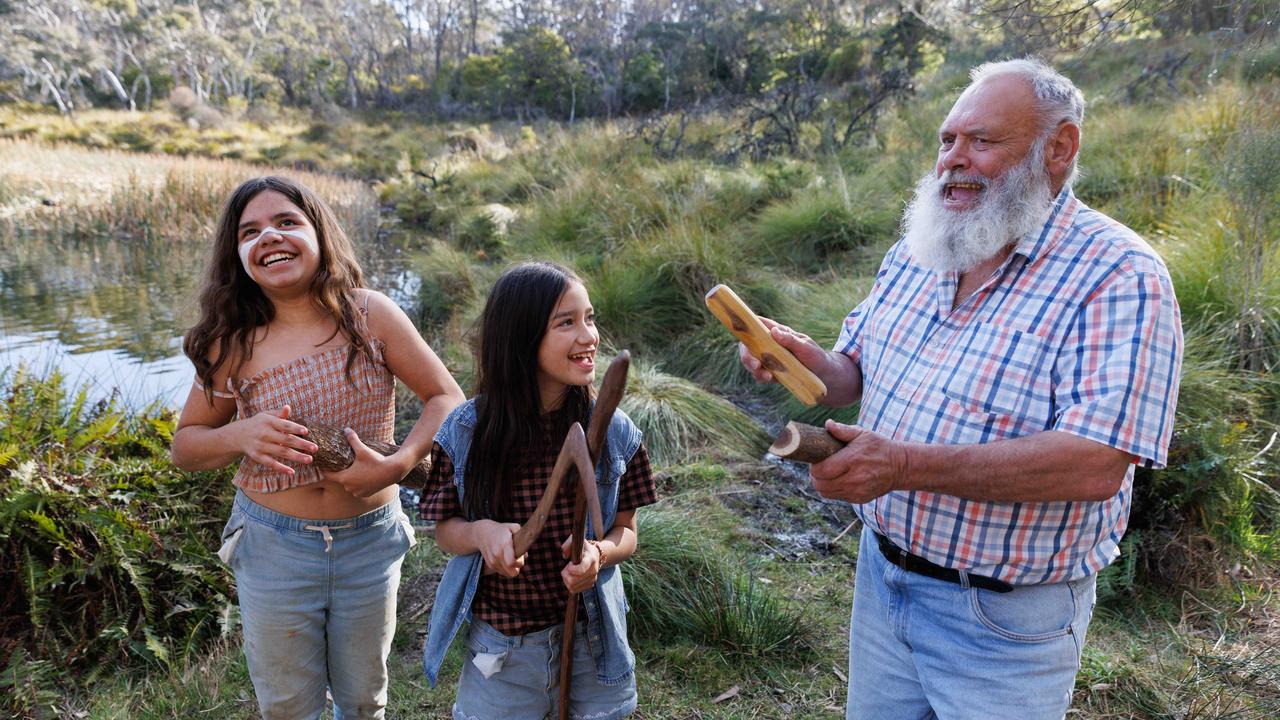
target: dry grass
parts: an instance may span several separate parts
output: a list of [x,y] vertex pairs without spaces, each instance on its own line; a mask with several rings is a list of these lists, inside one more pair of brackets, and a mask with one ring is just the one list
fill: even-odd
[[[280,171],[246,162],[123,152],[68,146],[46,146],[24,141],[0,140],[0,239],[47,234],[179,240],[208,237],[227,195],[244,179]],[[369,238],[375,233],[379,216],[376,196],[364,183],[322,174],[290,171],[287,175],[307,185],[328,201],[339,213],[343,225],[354,238]]]

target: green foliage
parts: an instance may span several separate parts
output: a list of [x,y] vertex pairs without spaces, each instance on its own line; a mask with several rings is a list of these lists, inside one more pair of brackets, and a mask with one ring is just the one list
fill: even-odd
[[728,559],[708,554],[705,529],[688,515],[672,510],[645,509],[638,515],[638,534],[644,538],[623,574],[631,615],[629,626],[637,634],[692,642],[717,649],[737,662],[764,658],[794,660],[806,658],[812,647],[803,615],[787,606],[749,573],[735,568]]
[[0,676],[0,709],[14,718],[55,716],[59,709],[62,697],[56,664],[50,660],[32,658],[24,648],[19,647],[8,656],[7,665]]
[[423,181],[413,177],[403,177],[383,185],[380,193],[382,201],[392,207],[397,217],[405,224],[434,234],[444,233],[458,219],[460,211],[453,199],[448,196],[447,185],[443,188],[436,184]]
[[664,373],[654,366],[641,362],[633,362],[628,378],[627,392],[622,402],[623,408],[643,432],[647,448],[655,464],[662,465],[678,462],[698,449],[713,447],[723,452],[750,457],[760,457],[771,440],[758,423],[726,400],[699,388],[687,380]]
[[468,212],[455,231],[454,239],[461,248],[483,259],[490,260],[498,259],[506,245],[504,231],[488,208],[479,208]]
[[462,88],[461,97],[464,101],[486,108],[496,109],[500,104],[504,88],[502,70],[502,59],[495,55],[469,55],[462,63],[459,73]]
[[498,55],[508,103],[526,110],[537,109],[552,113],[559,117],[568,117],[576,111],[576,92],[585,93],[585,88],[577,62],[565,40],[549,28],[536,26],[509,33]]
[[623,83],[626,105],[631,111],[644,112],[658,109],[667,102],[669,87],[661,60],[652,51],[645,51],[629,59],[623,70]]
[[874,201],[872,197],[852,198],[841,174],[835,182],[835,187],[820,187],[809,189],[786,203],[773,205],[762,213],[754,229],[755,241],[761,253],[777,264],[807,272],[814,272],[849,251],[889,239],[895,231],[897,219],[892,207]]
[[1253,83],[1259,83],[1269,80],[1280,78],[1280,46],[1272,45],[1271,47],[1260,49],[1246,57],[1243,63],[1242,78],[1248,82]]
[[1272,561],[1280,556],[1280,496],[1273,484],[1280,471],[1273,455],[1262,452],[1276,428],[1267,418],[1267,398],[1275,393],[1276,379],[1268,375],[1244,374],[1234,368],[1234,358],[1217,325],[1206,323],[1188,326],[1177,416],[1167,469],[1155,471],[1139,470],[1136,477],[1130,527],[1135,533],[1127,548],[1137,555],[1137,572],[1144,580],[1178,586],[1219,584],[1227,558]]
[[458,309],[478,300],[485,283],[482,275],[469,259],[468,254],[440,241],[433,241],[427,250],[414,258],[413,266],[421,281],[417,297],[417,325],[424,330],[440,332],[452,321]]
[[199,650],[205,641],[231,630],[230,578],[216,557],[219,519],[225,515],[230,498],[226,473],[204,474],[194,479],[172,467],[167,456],[175,419],[167,410],[130,414],[109,400],[89,406],[83,390],[69,397],[58,374],[41,381],[20,369],[0,378],[0,442],[5,460],[0,467],[0,585],[14,590],[0,610],[7,663],[31,675],[45,659],[79,671],[81,680],[118,666],[136,663],[168,665]]

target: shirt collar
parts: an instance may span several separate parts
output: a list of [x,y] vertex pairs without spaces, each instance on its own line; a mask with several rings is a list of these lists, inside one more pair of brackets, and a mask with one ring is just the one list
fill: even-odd
[[1045,220],[1040,227],[1039,231],[1030,233],[1022,237],[1015,246],[1012,254],[1021,255],[1026,258],[1028,264],[1032,263],[1040,256],[1057,245],[1068,232],[1081,205],[1074,195],[1070,185],[1065,185],[1047,211]]

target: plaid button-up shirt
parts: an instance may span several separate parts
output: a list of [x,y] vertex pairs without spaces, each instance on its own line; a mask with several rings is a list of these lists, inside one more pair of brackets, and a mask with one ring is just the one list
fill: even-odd
[[[1163,467],[1173,424],[1182,353],[1180,315],[1166,267],[1156,253],[1129,229],[1078,201],[1068,187],[1057,197],[1040,231],[1024,237],[985,285],[952,310],[959,274],[932,271],[917,264],[901,241],[888,252],[869,296],[848,315],[835,348],[859,364],[864,378],[859,425],[897,440],[941,444],[987,443],[1056,429],[1122,450],[1146,467]],[[901,547],[939,564],[1020,584],[1047,583],[1082,578],[1103,568],[1115,558],[1129,515],[1133,475],[1131,464],[1116,496],[1101,502],[987,502],[922,491],[894,491],[856,507],[863,522]]]
[[[531,633],[562,622],[567,604],[567,592],[560,574],[567,562],[561,552],[561,543],[572,534],[576,485],[566,482],[561,488],[544,528],[529,550],[525,565],[514,579],[495,574],[482,576],[471,608],[474,615],[509,637]],[[563,440],[551,438],[551,427],[544,417],[543,434],[540,442],[522,448],[509,467],[512,474],[512,516],[501,521],[523,523],[533,514],[552,474]],[[453,482],[454,464],[437,441],[433,446],[429,483],[419,505],[420,517],[438,522],[454,517],[466,517]],[[630,511],[656,502],[655,482],[645,446],[640,445],[619,480],[618,512]],[[585,605],[580,603],[578,619],[587,621]]]

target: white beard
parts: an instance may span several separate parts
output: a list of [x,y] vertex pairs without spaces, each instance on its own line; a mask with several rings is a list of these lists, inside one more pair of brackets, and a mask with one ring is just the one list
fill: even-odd
[[[994,180],[975,174],[964,175],[948,170],[939,177],[929,171],[918,181],[914,196],[904,213],[903,232],[908,250],[920,265],[939,271],[964,272],[995,256],[1004,248],[1036,229],[1042,224],[1053,197],[1043,163],[1043,149],[1037,145],[1021,163]],[[971,209],[956,211],[945,209],[943,202],[946,183],[978,183],[983,187],[977,205]]]

